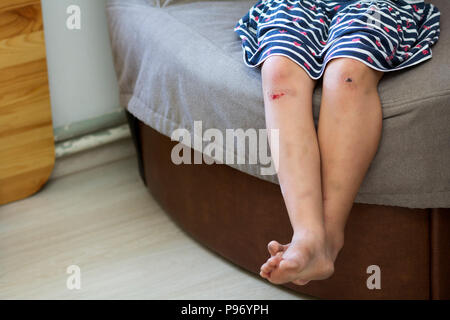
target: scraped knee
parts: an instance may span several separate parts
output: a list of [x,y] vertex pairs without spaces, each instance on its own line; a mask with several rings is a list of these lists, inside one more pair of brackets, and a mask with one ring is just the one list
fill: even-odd
[[272,59],[266,61],[263,67],[263,86],[266,98],[272,101],[282,99],[288,96],[295,95],[295,69],[294,71],[290,61],[285,58],[282,59]]
[[294,96],[296,95],[296,91],[294,88],[290,88],[278,89],[269,88],[266,92],[266,96],[270,101],[274,101],[279,100],[285,98],[289,96]]
[[267,59],[264,63],[262,69],[262,74],[264,97],[270,101],[275,101],[297,96],[302,86],[309,86],[313,87],[314,83],[304,71],[288,58],[281,56],[274,56]]
[[270,93],[270,96],[269,96],[271,100],[277,100],[283,97],[284,95],[285,97],[285,92],[283,91],[279,91],[281,92],[274,93]]

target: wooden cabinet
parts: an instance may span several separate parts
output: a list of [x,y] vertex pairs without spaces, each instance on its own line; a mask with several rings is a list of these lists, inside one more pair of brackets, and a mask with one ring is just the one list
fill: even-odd
[[49,91],[41,5],[39,0],[0,0],[0,7],[0,205],[5,203],[24,198],[38,191],[49,178],[54,164],[54,143]]

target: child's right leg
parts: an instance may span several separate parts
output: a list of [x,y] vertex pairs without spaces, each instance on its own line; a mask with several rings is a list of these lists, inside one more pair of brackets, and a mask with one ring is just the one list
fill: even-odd
[[328,256],[325,240],[325,233],[321,181],[321,171],[320,156],[317,135],[314,125],[312,110],[312,97],[315,83],[303,69],[289,59],[281,56],[273,56],[266,60],[262,68],[262,73],[267,129],[279,129],[279,139],[278,156],[273,152],[277,149],[272,147],[272,154],[278,169],[278,176],[282,192],[286,205],[293,230],[293,237],[291,242],[282,253],[269,259],[261,268],[261,276],[274,283],[283,283],[293,281],[301,284],[301,275],[307,272],[309,280],[319,280],[329,277],[333,271],[333,262]]

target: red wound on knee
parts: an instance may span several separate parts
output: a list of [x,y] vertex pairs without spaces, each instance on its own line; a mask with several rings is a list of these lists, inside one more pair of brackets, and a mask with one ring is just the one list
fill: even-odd
[[278,94],[273,94],[271,95],[271,99],[274,100],[278,99],[284,96],[286,94],[284,93],[280,93]]

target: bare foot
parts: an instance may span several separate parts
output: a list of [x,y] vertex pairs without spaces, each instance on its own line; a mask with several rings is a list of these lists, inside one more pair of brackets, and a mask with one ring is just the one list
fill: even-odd
[[[281,254],[285,252],[283,251],[286,251],[290,244],[283,245],[278,242],[274,240],[268,244],[268,250],[272,258],[273,257],[279,253]],[[296,279],[298,280],[291,281],[295,284],[300,285],[304,285],[310,282],[307,280]],[[269,279],[270,275],[270,272],[269,274],[262,272],[259,274],[264,278]],[[277,266],[272,266],[271,270],[275,269],[279,265],[277,263]],[[266,269],[265,264],[264,264],[261,269],[261,270]],[[276,262],[280,263],[281,259],[278,259],[277,258]]]
[[288,248],[288,245],[283,245],[279,243],[276,241],[271,241],[268,245],[268,250],[271,256],[261,267],[260,271],[260,275],[264,278],[269,279],[271,273],[274,269],[278,267],[280,260],[281,262],[283,252]]
[[[266,278],[271,282],[275,284],[281,284],[291,282],[302,286],[312,280],[320,280],[328,278],[334,271],[334,262],[329,253],[324,236],[320,236],[320,232],[318,233],[307,231],[294,235],[291,243],[287,245],[282,245],[275,241],[271,242],[268,247],[271,255],[275,254],[262,266],[261,270]],[[269,269],[271,272],[264,272]]]

